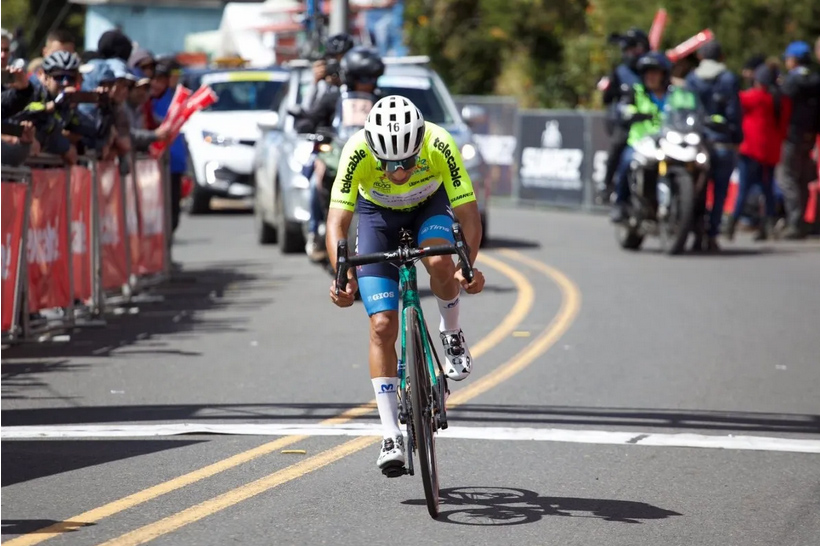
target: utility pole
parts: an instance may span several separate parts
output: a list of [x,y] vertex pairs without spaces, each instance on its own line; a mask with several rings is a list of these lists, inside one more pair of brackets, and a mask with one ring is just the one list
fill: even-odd
[[331,8],[329,30],[330,35],[349,32],[349,15],[350,13],[348,0],[329,0],[331,3]]

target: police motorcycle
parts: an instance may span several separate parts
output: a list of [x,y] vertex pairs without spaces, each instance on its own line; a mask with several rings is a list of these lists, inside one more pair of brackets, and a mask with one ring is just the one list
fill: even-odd
[[[656,133],[645,136],[634,145],[634,155],[628,167],[627,179],[630,189],[630,198],[626,221],[616,224],[616,237],[622,248],[636,250],[640,248],[646,236],[658,236],[665,254],[673,255],[681,253],[696,222],[695,214],[697,197],[704,189],[707,182],[710,165],[710,157],[708,147],[703,136],[703,130],[707,125],[703,112],[698,106],[694,95],[682,92],[680,100],[669,101],[661,114],[661,129]],[[652,119],[653,114],[634,114],[633,121]]]

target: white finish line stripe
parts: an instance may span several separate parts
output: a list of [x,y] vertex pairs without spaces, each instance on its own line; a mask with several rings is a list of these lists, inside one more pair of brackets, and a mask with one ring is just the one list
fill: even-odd
[[[440,438],[488,440],[567,442],[572,443],[633,445],[664,447],[681,447],[806,453],[820,453],[820,440],[771,437],[726,435],[722,436],[685,433],[657,433],[509,427],[451,427],[439,433]],[[381,436],[381,426],[375,423],[349,423],[337,425],[303,424],[244,424],[170,423],[161,424],[20,426],[0,428],[0,437],[4,440],[61,438],[66,439],[131,438],[165,436],[188,434],[208,434],[274,436],[298,435],[311,436]]]

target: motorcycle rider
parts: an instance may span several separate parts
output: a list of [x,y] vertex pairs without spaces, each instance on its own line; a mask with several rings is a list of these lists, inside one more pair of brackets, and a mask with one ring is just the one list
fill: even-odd
[[[715,252],[720,250],[717,241],[722,219],[724,205],[732,173],[736,167],[738,145],[743,141],[742,120],[742,112],[739,96],[740,87],[738,79],[723,63],[723,53],[720,43],[713,40],[701,46],[697,53],[701,64],[686,77],[687,88],[695,93],[712,123],[707,125],[704,130],[704,136],[710,147],[710,177],[713,181],[714,195],[707,233],[707,251]],[[696,220],[694,249],[699,251],[703,240],[700,231],[701,222]],[[697,212],[705,211],[705,195],[701,195],[696,210],[696,219],[703,216]]]
[[612,211],[611,218],[614,223],[622,222],[628,217],[627,210],[630,194],[628,175],[629,167],[634,155],[634,144],[647,135],[657,133],[661,127],[661,114],[671,94],[686,91],[671,85],[671,76],[672,64],[664,54],[659,52],[650,52],[639,59],[636,67],[642,81],[633,85],[631,92],[624,95],[619,108],[621,118],[630,124],[626,147],[623,152],[616,176],[616,202]]
[[609,194],[612,190],[613,179],[616,173],[622,155],[626,147],[629,130],[629,125],[620,118],[619,107],[625,94],[631,93],[634,85],[640,83],[640,77],[637,72],[637,64],[639,59],[650,50],[649,40],[647,34],[641,30],[633,27],[623,34],[612,34],[609,41],[619,43],[622,54],[622,61],[614,69],[609,77],[603,93],[603,101],[608,110],[606,129],[611,138],[606,167],[606,173],[604,179],[605,195]]
[[[359,46],[352,49],[343,57],[340,66],[341,88],[329,89],[306,115],[296,123],[298,132],[312,133],[322,128],[332,127],[338,139],[342,140],[364,126],[365,119],[377,97],[376,83],[378,79],[384,72],[384,64],[376,49]],[[326,257],[325,245],[317,243],[319,225],[325,214],[321,201],[321,184],[327,172],[336,173],[343,143],[334,141],[329,151],[319,153],[315,159],[313,172],[311,177],[310,200],[311,217],[309,221],[306,252],[312,261],[320,261]]]

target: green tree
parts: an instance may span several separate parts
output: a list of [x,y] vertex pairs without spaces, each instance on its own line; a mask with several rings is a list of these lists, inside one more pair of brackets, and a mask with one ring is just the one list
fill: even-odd
[[433,65],[456,93],[515,95],[524,107],[597,107],[601,101],[595,87],[598,79],[609,72],[619,55],[617,48],[606,43],[609,33],[637,26],[648,31],[657,8],[664,7],[669,15],[661,46],[668,49],[706,28],[711,28],[723,45],[729,67],[737,71],[748,56],[756,53],[779,56],[790,41],[800,39],[812,42],[820,33],[820,3],[816,0],[663,0],[654,4],[638,0],[406,0],[406,29],[410,47],[416,53],[429,55]]
[[51,29],[62,28],[71,31],[77,40],[78,48],[82,45],[84,34],[85,7],[77,4],[71,4],[66,0],[2,0],[2,27],[12,32],[19,26],[23,29],[30,58],[38,56],[45,41],[46,36]]

